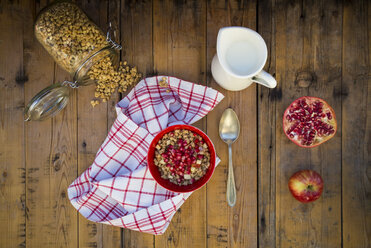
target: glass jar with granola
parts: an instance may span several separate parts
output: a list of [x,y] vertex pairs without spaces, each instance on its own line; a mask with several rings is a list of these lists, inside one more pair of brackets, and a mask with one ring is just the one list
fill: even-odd
[[137,82],[141,75],[137,73],[136,68],[129,67],[126,62],[119,62],[119,57],[117,51],[122,48],[110,38],[110,31],[105,35],[99,27],[93,23],[81,9],[74,3],[67,1],[58,1],[44,8],[37,17],[34,28],[36,38],[54,59],[58,65],[71,74],[72,81],[59,82],[46,88],[36,95],[29,103],[25,109],[25,120],[43,120],[53,116],[67,105],[71,89],[95,83],[95,94],[91,103],[93,106],[97,104],[101,101],[107,101],[113,92],[117,89],[121,92],[125,91],[129,85]]

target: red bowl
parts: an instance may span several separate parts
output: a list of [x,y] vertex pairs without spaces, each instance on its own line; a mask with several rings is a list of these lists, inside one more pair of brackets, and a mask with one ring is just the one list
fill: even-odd
[[[147,163],[149,167],[149,170],[156,182],[163,187],[173,192],[182,193],[194,191],[200,188],[208,182],[212,175],[214,171],[215,167],[216,156],[215,149],[213,144],[207,135],[199,129],[189,125],[175,125],[166,128],[156,135],[150,145],[147,158]],[[191,184],[187,185],[180,186],[173,183],[168,180],[161,177],[160,171],[154,163],[155,147],[160,139],[167,133],[177,129],[184,129],[189,130],[201,136],[204,140],[208,146],[210,153],[210,165],[206,173],[203,177]]]

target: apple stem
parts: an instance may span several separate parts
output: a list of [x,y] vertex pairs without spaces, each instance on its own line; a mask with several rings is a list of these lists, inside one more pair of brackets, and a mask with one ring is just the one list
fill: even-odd
[[308,190],[312,191],[313,189],[313,185],[308,185],[307,188]]

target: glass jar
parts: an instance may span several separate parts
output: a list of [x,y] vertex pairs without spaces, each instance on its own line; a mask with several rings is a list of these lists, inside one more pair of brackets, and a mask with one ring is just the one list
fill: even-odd
[[90,68],[99,61],[108,57],[116,69],[119,63],[118,51],[122,48],[110,39],[110,29],[106,36],[86,15],[76,4],[66,1],[58,1],[43,9],[39,14],[34,25],[35,35],[37,39],[54,59],[58,65],[71,74],[73,78],[72,82],[67,81],[54,84],[44,89],[32,98],[25,109],[25,120],[43,120],[53,116],[65,107],[67,103],[72,89],[94,83],[88,75]]

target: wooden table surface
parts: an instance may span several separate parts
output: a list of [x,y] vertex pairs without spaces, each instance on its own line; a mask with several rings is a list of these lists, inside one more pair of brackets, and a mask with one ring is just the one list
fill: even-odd
[[[112,100],[93,109],[89,104],[94,91],[93,87],[80,88],[74,92],[66,109],[55,118],[41,122],[23,122],[24,105],[39,91],[54,82],[72,78],[58,66],[34,38],[33,23],[39,10],[47,5],[46,1],[12,1],[0,0],[0,247],[195,247],[300,247],[349,247],[362,248],[371,247],[371,97],[370,70],[371,48],[371,2],[358,0],[352,1],[323,0],[301,1],[268,0],[220,1],[176,0],[151,1],[85,0],[77,1],[78,5],[105,31],[109,20],[117,30],[123,45],[122,58],[137,66],[146,76],[160,74],[171,75],[212,87],[225,94],[225,98],[207,117],[197,123],[211,137],[222,161],[208,184],[190,197],[174,217],[166,233],[157,237],[150,235],[94,223],[80,216],[70,203],[66,191],[68,185],[92,163],[96,152],[115,118],[114,105],[122,97],[116,94]],[[228,92],[219,87],[211,77],[210,64],[215,51],[218,28],[231,25],[248,27],[257,30],[267,42],[269,54],[265,69],[276,77],[278,85],[274,90],[254,85],[240,92]],[[333,139],[318,147],[311,149],[300,148],[285,137],[281,121],[284,109],[295,99],[305,95],[317,96],[325,99],[335,110],[338,123],[338,132]],[[227,146],[218,138],[218,123],[223,110],[229,106],[235,109],[242,125],[240,137],[234,145],[234,168],[237,190],[237,203],[232,209],[226,204]],[[288,178],[299,169],[314,169],[322,175],[325,183],[323,195],[317,202],[302,205],[292,197],[287,186]]]

